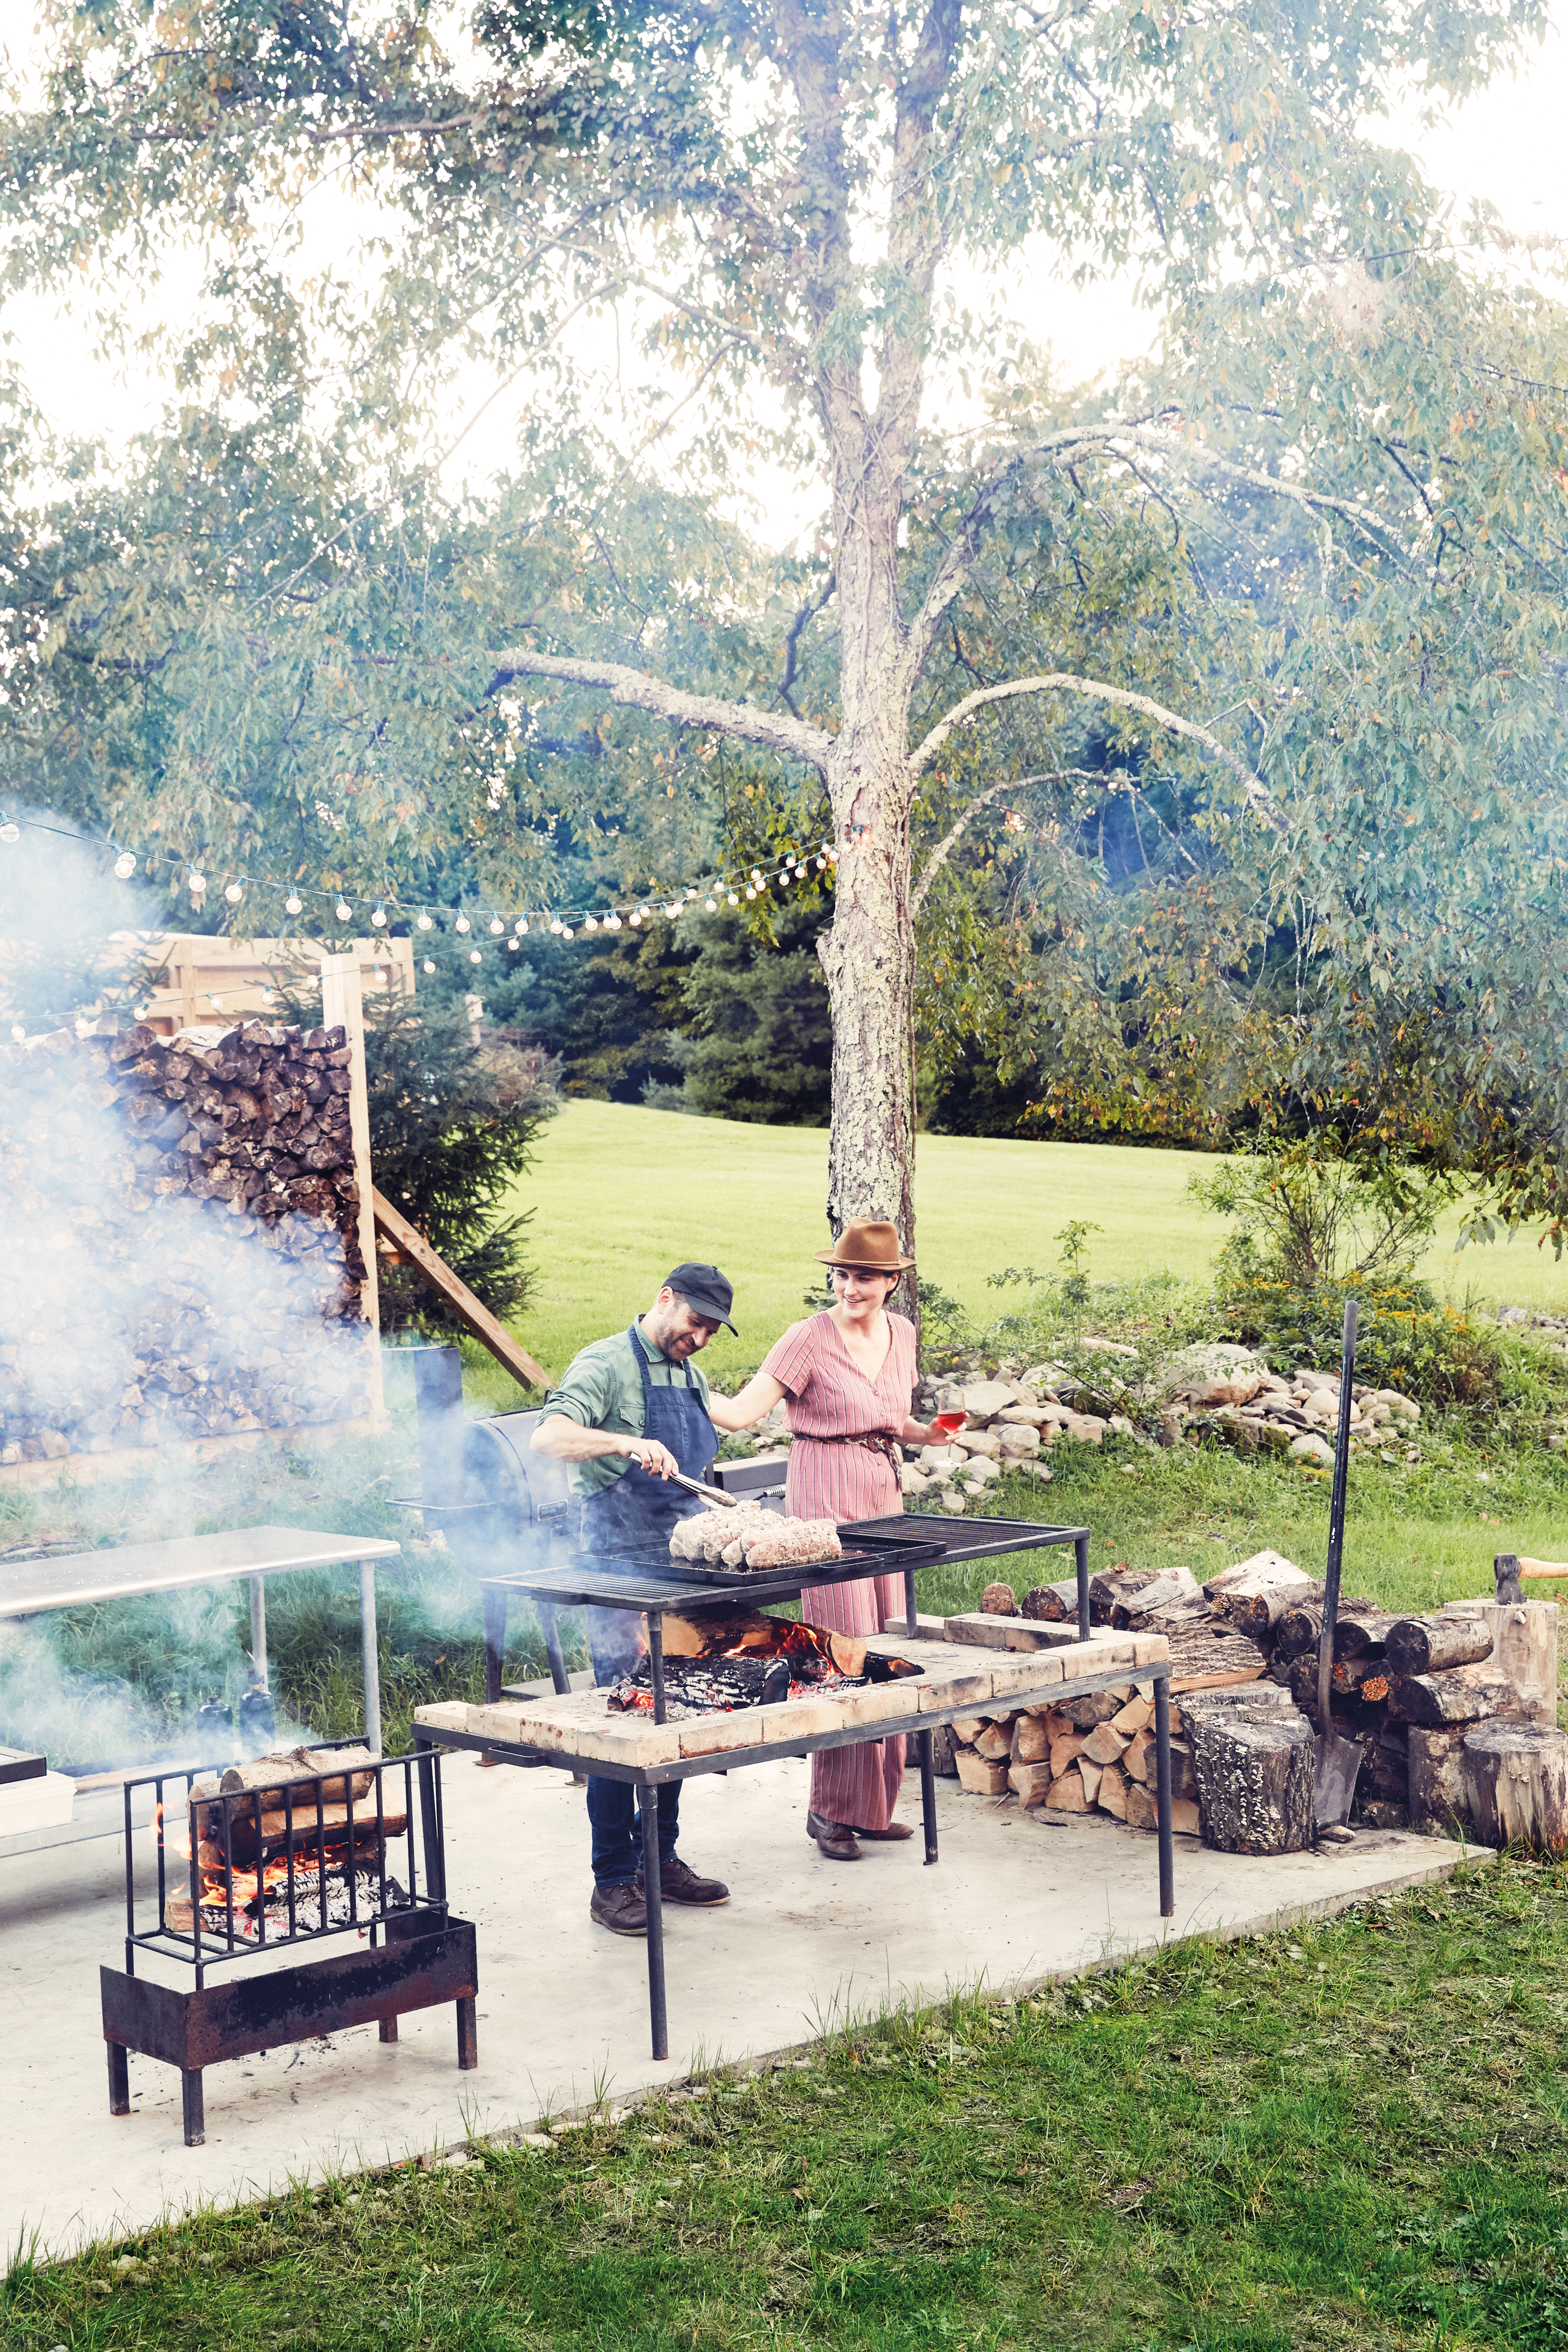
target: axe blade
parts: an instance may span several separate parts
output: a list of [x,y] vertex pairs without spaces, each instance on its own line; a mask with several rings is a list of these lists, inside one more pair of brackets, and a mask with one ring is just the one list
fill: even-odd
[[1496,1583],[1496,1601],[1499,1604],[1521,1603],[1523,1599],[1519,1575],[1520,1561],[1517,1555],[1505,1553],[1494,1556],[1494,1576]]

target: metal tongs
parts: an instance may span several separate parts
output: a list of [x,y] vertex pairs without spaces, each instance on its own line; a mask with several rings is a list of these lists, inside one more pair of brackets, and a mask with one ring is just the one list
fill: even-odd
[[705,1484],[677,1472],[669,1473],[669,1482],[700,1497],[711,1507],[738,1508],[738,1498],[723,1490]]

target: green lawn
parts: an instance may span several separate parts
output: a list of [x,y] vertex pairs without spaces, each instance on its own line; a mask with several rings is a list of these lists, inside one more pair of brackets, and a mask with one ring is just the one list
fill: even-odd
[[[534,1297],[516,1325],[526,1344],[551,1372],[559,1372],[580,1344],[631,1320],[674,1264],[686,1257],[717,1262],[736,1282],[738,1341],[721,1335],[706,1360],[715,1376],[757,1362],[782,1327],[804,1314],[813,1251],[827,1244],[825,1130],[760,1127],[591,1101],[572,1101],[544,1132],[536,1166],[516,1189],[513,1206],[534,1208],[530,1255],[538,1274]],[[1001,1304],[985,1278],[1010,1265],[1056,1266],[1053,1235],[1071,1219],[1091,1220],[1104,1229],[1091,1239],[1090,1274],[1125,1281],[1165,1271],[1192,1281],[1205,1277],[1225,1227],[1187,1198],[1187,1180],[1209,1163],[1197,1154],[1125,1147],[925,1137],[918,1141],[916,1189],[920,1270],[981,1319],[991,1320]],[[1424,1270],[1437,1285],[1461,1293],[1470,1285],[1490,1300],[1568,1313],[1568,1269],[1525,1239],[1453,1255],[1458,1216],[1441,1231]]]
[[967,1995],[836,2032],[792,2064],[563,2133],[552,2147],[480,2146],[459,2169],[397,2169],[150,2231],[55,2268],[16,2261],[0,2298],[4,2343],[15,2352],[110,2352],[135,2346],[185,2352],[1549,2352],[1568,2339],[1568,2086],[1560,2060],[1568,2013],[1568,1871],[1510,1862],[1286,1934],[1228,1946],[1179,1945],[1161,1960],[996,2005]]

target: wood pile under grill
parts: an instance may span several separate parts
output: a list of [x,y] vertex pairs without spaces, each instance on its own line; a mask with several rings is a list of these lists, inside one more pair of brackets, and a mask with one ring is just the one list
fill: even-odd
[[65,1032],[0,1049],[0,1176],[15,1244],[0,1275],[0,1465],[349,1418],[365,1409],[367,1370],[358,1194],[349,1120],[350,1053],[344,1030],[247,1024],[227,1031],[190,1031],[167,1040],[141,1026],[104,1038]]
[[[1091,1617],[1096,1625],[1165,1634],[1171,1657],[1173,1788],[1179,1827],[1202,1828],[1207,1841],[1232,1851],[1291,1851],[1310,1841],[1301,1829],[1301,1725],[1315,1733],[1323,1585],[1277,1554],[1266,1551],[1199,1584],[1189,1570],[1104,1571],[1091,1580]],[[1332,1731],[1363,1748],[1352,1821],[1386,1828],[1479,1829],[1487,1808],[1467,1783],[1464,1742],[1480,1725],[1495,1721],[1546,1728],[1556,1723],[1556,1605],[1458,1601],[1424,1617],[1396,1617],[1365,1597],[1341,1595],[1331,1675]],[[1144,1789],[1145,1700],[1133,1689],[1069,1702],[1067,1710],[1036,1710],[1036,1730],[1016,1715],[988,1720],[955,1748],[954,1767],[967,1788],[1078,1811],[1098,1807],[1135,1826],[1153,1826],[1152,1796],[1128,1794],[1127,1779]],[[980,1613],[949,1621],[949,1639],[1027,1648],[1030,1624],[1066,1623],[1076,1617],[1076,1584],[1071,1580],[1016,1596],[1007,1585],[988,1586]],[[1183,1706],[1206,1715],[1205,1750],[1230,1756],[1228,1795],[1222,1801],[1217,1776],[1206,1799]],[[1270,1833],[1258,1828],[1258,1810],[1273,1810],[1273,1843],[1237,1843]],[[1246,1828],[1220,1821],[1234,1797]],[[1238,1700],[1231,1709],[1209,1704],[1214,1696]]]

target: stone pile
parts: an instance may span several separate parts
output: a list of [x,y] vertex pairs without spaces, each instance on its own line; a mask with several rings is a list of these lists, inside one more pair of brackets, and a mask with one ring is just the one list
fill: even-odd
[[250,1024],[162,1038],[141,1026],[103,1038],[63,1032],[0,1050],[0,1182],[9,1245],[0,1264],[0,1466],[340,1419],[365,1410],[369,1365],[358,1233],[359,1202],[349,1118],[350,1053],[344,1031]]
[[[1206,1432],[1247,1452],[1268,1446],[1313,1465],[1332,1469],[1339,1406],[1339,1377],[1314,1370],[1301,1370],[1288,1380],[1260,1365],[1255,1369],[1240,1367],[1222,1377],[1197,1380],[1174,1391],[1161,1417],[1161,1440],[1166,1444],[1197,1439]],[[1422,1412],[1419,1404],[1397,1390],[1354,1384],[1350,1433],[1351,1448],[1419,1459],[1419,1447],[1412,1443]]]
[[920,1499],[920,1507],[960,1514],[1006,1471],[1019,1471],[1049,1484],[1051,1473],[1041,1456],[1058,1442],[1101,1444],[1108,1431],[1135,1436],[1135,1423],[1115,1410],[1103,1413],[1082,1408],[1105,1401],[1047,1365],[1014,1380],[983,1380],[962,1384],[939,1384],[921,1394],[919,1413],[964,1412],[966,1425],[946,1444],[906,1448],[901,1482],[905,1497]]

